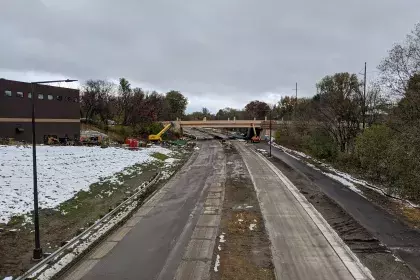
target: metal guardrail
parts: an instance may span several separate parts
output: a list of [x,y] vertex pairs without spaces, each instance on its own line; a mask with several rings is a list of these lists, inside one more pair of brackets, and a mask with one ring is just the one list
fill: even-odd
[[[161,173],[159,172],[149,181],[144,183],[138,187],[139,191],[138,191],[131,196],[125,200],[119,205],[100,219],[95,222],[94,224],[78,235],[47,257],[38,263],[16,279],[16,280],[20,280],[37,279],[30,276],[39,271],[39,274],[47,269],[49,265],[51,265],[56,262],[57,262],[60,256],[68,249],[71,248],[84,237],[88,234],[91,234],[102,227],[96,228],[99,225],[105,224],[109,221],[112,216],[125,206],[126,206],[130,203],[151,186],[157,181]],[[95,245],[94,241],[85,251],[89,251],[93,245]],[[81,257],[85,254],[80,254]],[[117,223],[115,226],[119,225]],[[114,227],[110,229],[111,231]],[[44,269],[41,271],[42,267]],[[65,267],[62,268],[65,269]]]

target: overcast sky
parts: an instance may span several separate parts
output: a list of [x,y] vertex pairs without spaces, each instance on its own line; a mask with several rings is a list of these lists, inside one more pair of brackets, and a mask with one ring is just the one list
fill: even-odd
[[227,106],[240,108],[253,99],[276,102],[281,96],[294,94],[295,81],[299,83],[299,95],[310,96],[315,93],[315,84],[325,75],[343,71],[359,73],[367,60],[370,80],[377,76],[376,67],[395,42],[401,41],[420,19],[420,0],[355,0],[351,1],[329,0],[296,0],[290,1],[268,0],[214,0],[210,1],[190,0],[145,1],[133,0],[0,0],[0,77],[29,81],[52,78],[101,79],[114,79],[125,77],[134,85],[163,92],[172,89],[180,90],[189,98],[188,112],[206,107],[213,111]]

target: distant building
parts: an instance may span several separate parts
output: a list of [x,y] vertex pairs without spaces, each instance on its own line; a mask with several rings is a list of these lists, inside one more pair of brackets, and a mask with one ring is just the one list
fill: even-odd
[[31,93],[31,84],[29,83],[0,79],[0,138],[11,138],[21,141],[32,142],[32,129],[31,125],[32,111],[31,98],[34,97],[35,105],[36,127],[36,143],[45,143],[49,136],[53,136],[57,138],[79,139],[80,135],[80,115],[79,90],[45,85],[35,85],[35,93]]

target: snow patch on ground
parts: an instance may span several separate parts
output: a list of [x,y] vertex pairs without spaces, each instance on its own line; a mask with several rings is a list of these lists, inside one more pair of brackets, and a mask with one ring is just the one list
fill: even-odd
[[362,193],[360,189],[359,189],[352,183],[344,178],[341,177],[333,174],[332,173],[322,172],[325,175],[337,181],[346,186],[353,191],[359,194],[361,194]]
[[222,233],[219,237],[220,241],[219,239],[219,242],[222,243],[226,242],[226,239],[224,237],[225,233]]
[[249,230],[253,231],[255,229],[256,225],[257,224],[250,224],[249,226]]
[[218,253],[216,259],[214,269],[215,272],[218,272],[218,268],[220,265],[220,256]]
[[[38,187],[39,191],[39,204],[41,208],[53,208],[72,197],[80,190],[88,190],[90,185],[109,178],[113,183],[122,184],[117,177],[109,177],[133,165],[155,160],[151,155],[157,152],[167,155],[171,154],[171,150],[156,146],[135,151],[117,148],[83,147],[69,146],[37,146]],[[18,215],[26,213],[32,210],[33,204],[32,155],[32,148],[9,146],[0,146],[0,223],[7,223],[13,215]]]
[[403,263],[403,261],[394,254],[393,255],[394,259],[396,262],[400,262]]
[[22,226],[31,225],[33,225],[33,221],[31,216],[27,215],[25,215],[23,216],[24,220],[22,224]]
[[[324,174],[341,183],[348,187],[360,195],[364,197],[362,191],[357,188],[354,184],[358,184],[363,186],[376,192],[382,195],[389,195],[385,189],[380,187],[375,186],[371,184],[364,180],[358,179],[347,173],[338,170],[334,168],[330,165],[322,162],[307,155],[301,152],[293,150],[277,144],[272,142],[272,146],[282,150],[290,156],[298,160],[303,162],[310,167],[316,170],[320,171]],[[393,195],[394,198],[402,200],[406,203],[409,207],[420,208],[420,205],[411,202],[411,201],[400,198],[398,195]],[[302,159],[310,159],[329,171],[330,172],[323,172],[318,168],[314,165]],[[299,155],[301,158],[294,156],[293,154]]]
[[268,152],[266,150],[262,149],[258,149],[256,150],[263,154],[267,154]]
[[[273,143],[272,145],[277,148],[281,149],[290,156],[298,160],[303,162],[310,167],[318,171],[320,171],[325,175],[337,181],[346,186],[353,191],[363,196],[361,190],[356,187],[353,183],[356,183],[364,185],[361,180],[357,180],[350,175],[336,170],[330,166],[315,159],[301,152],[286,148],[286,147]],[[332,172],[331,173],[327,172],[322,172],[319,168],[312,164],[302,160],[302,158],[306,159],[310,159],[321,165],[325,168]],[[295,154],[301,157],[301,158],[294,156]]]
[[314,165],[310,163],[306,163],[306,165],[307,165],[315,170],[320,171],[321,171],[319,168]]
[[172,158],[168,158],[166,159],[165,160],[165,164],[170,164],[168,165],[172,164],[178,160],[179,159]]

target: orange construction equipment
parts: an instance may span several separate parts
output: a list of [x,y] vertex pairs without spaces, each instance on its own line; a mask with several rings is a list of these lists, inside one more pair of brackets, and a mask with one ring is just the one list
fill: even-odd
[[252,124],[253,132],[254,132],[254,136],[251,137],[251,142],[254,143],[259,143],[261,140],[259,136],[257,134],[256,129],[254,124]]

